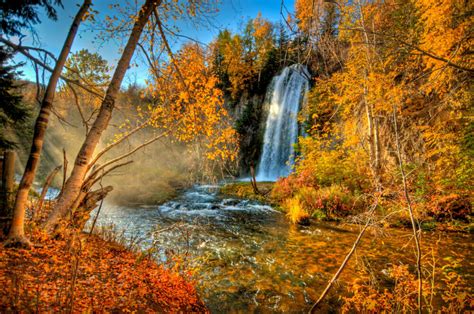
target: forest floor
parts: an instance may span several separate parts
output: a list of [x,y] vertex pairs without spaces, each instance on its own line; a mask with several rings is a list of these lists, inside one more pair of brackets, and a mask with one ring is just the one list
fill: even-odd
[[133,252],[125,246],[113,241],[107,241],[94,234],[90,235],[84,233],[60,240],[52,240],[37,231],[29,237],[35,245],[31,250],[7,249],[0,243],[0,312],[115,312],[131,311],[136,312],[152,311],[157,312],[207,312],[206,308],[199,298],[193,284],[186,274],[176,272],[159,265],[148,256]]

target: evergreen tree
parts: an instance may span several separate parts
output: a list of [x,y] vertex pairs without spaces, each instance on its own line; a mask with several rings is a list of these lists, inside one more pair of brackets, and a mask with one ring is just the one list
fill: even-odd
[[25,122],[25,121],[29,115],[29,110],[22,102],[22,97],[17,90],[18,87],[15,82],[19,73],[16,69],[22,64],[14,65],[8,65],[8,60],[12,58],[12,53],[8,51],[3,47],[0,47],[0,149],[11,149],[15,146],[15,142],[12,136],[12,127],[17,123]]
[[21,35],[21,30],[26,27],[29,27],[40,22],[38,14],[38,10],[41,6],[44,8],[48,17],[54,20],[57,18],[57,13],[54,6],[57,5],[62,7],[62,0],[4,0],[0,2],[0,34],[13,35]]

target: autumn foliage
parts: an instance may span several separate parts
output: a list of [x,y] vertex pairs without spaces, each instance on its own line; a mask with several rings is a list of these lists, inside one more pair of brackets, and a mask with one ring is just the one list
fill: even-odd
[[[300,119],[310,136],[300,138],[298,143],[299,155],[296,163],[294,176],[276,183],[275,193],[293,197],[302,189],[293,183],[309,180],[304,187],[316,186],[320,188],[336,186],[348,195],[360,195],[383,190],[382,207],[397,208],[396,203],[404,203],[399,163],[401,159],[408,177],[408,191],[414,194],[418,218],[430,216],[437,220],[458,219],[467,221],[472,213],[472,104],[472,87],[473,59],[468,50],[472,43],[468,34],[472,18],[468,13],[472,6],[451,0],[437,1],[346,1],[331,2],[299,0],[295,4],[296,10],[294,18],[299,35],[317,44],[306,49],[306,55],[316,55],[316,61],[308,58],[308,65],[315,79]],[[400,143],[400,156],[397,155],[397,139]],[[333,32],[326,31],[331,25]],[[330,64],[340,64],[333,68]]]
[[105,241],[94,235],[90,237],[85,234],[73,237],[68,240],[50,240],[38,233],[31,238],[38,245],[30,250],[6,249],[0,246],[0,312],[55,312],[67,310],[74,312],[194,312],[207,312],[191,281],[178,273],[158,265],[151,259],[141,255],[132,253],[119,244]]

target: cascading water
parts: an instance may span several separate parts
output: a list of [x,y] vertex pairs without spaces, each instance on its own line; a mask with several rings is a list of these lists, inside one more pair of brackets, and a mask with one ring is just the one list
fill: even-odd
[[270,106],[265,129],[263,152],[261,156],[257,173],[257,181],[276,181],[279,177],[286,176],[290,173],[291,165],[294,160],[294,150],[293,145],[296,143],[298,135],[298,125],[297,118],[300,107],[306,93],[309,89],[309,74],[306,67],[300,64],[295,64],[284,69],[281,74],[273,78],[272,82],[267,92],[266,99],[270,102]]

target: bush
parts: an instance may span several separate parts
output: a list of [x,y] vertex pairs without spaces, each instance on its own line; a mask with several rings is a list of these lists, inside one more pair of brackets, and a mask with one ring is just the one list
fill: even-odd
[[[328,187],[322,188],[314,192],[310,193],[304,189],[302,189],[303,194],[310,194],[304,197],[309,207],[310,205],[314,216],[321,217],[322,212],[326,218],[332,219],[344,217],[357,213],[365,209],[365,200],[362,198],[355,195],[346,188],[338,186],[332,186]],[[312,203],[308,202],[312,199]]]
[[288,216],[293,223],[297,223],[309,217],[320,219],[335,219],[347,216],[358,212],[364,209],[365,203],[364,199],[356,196],[347,189],[339,186],[335,186],[320,188],[304,186],[296,189],[291,184],[295,181],[287,180],[282,180],[280,185],[278,185],[278,191],[272,194],[278,193],[279,197],[287,197],[281,200],[282,206],[288,212]]
[[298,176],[303,176],[311,179],[315,185],[321,186],[344,185],[352,191],[361,190],[365,190],[371,184],[367,175],[368,171],[367,166],[367,154],[363,151],[348,151],[341,146],[334,144],[324,142],[314,138],[299,138],[299,144],[301,148],[302,157],[297,161],[297,165],[295,169]]
[[[342,313],[412,313],[417,311],[418,280],[414,273],[409,271],[409,265],[393,265],[382,278],[388,284],[382,286],[377,284],[378,281],[366,275],[361,278],[355,279],[352,284],[348,287],[351,294],[349,297],[343,297]],[[472,307],[472,289],[468,282],[468,278],[462,275],[455,269],[460,260],[454,260],[445,265],[433,274],[431,279],[426,278],[423,282],[423,297],[425,301],[422,310],[427,313],[435,312],[440,313],[461,313],[468,312]],[[436,304],[436,308],[432,307]]]
[[440,221],[448,219],[456,219],[466,221],[470,220],[467,218],[471,215],[472,209],[472,204],[469,197],[452,193],[448,195],[435,195],[431,197],[431,201],[427,208],[427,211],[429,215]]
[[[388,277],[395,285],[390,289],[381,289],[377,287],[369,280],[366,282],[358,280],[354,282],[350,288],[352,295],[351,297],[344,297],[344,304],[342,308],[343,313],[361,312],[364,313],[377,313],[381,312],[390,313],[398,312],[403,313],[408,313],[416,311],[417,307],[417,294],[418,284],[416,276],[408,271],[408,265],[396,265],[389,269]],[[423,290],[424,297],[427,297],[430,290],[429,283],[425,280]]]
[[304,207],[300,199],[300,197],[296,196],[298,197],[293,197],[288,199],[283,203],[283,207],[287,210],[287,215],[291,222],[294,223],[299,223],[304,224],[308,221],[309,215],[307,211]]
[[297,194],[299,190],[305,187],[312,188],[317,188],[318,186],[315,179],[308,170],[297,174],[292,174],[285,178],[280,178],[276,183],[272,190],[271,195],[272,199],[277,202],[281,202]]
[[270,197],[276,202],[282,202],[287,199],[291,198],[296,192],[296,188],[292,179],[295,176],[291,175],[289,177],[283,178],[278,179],[273,188],[271,192]]

